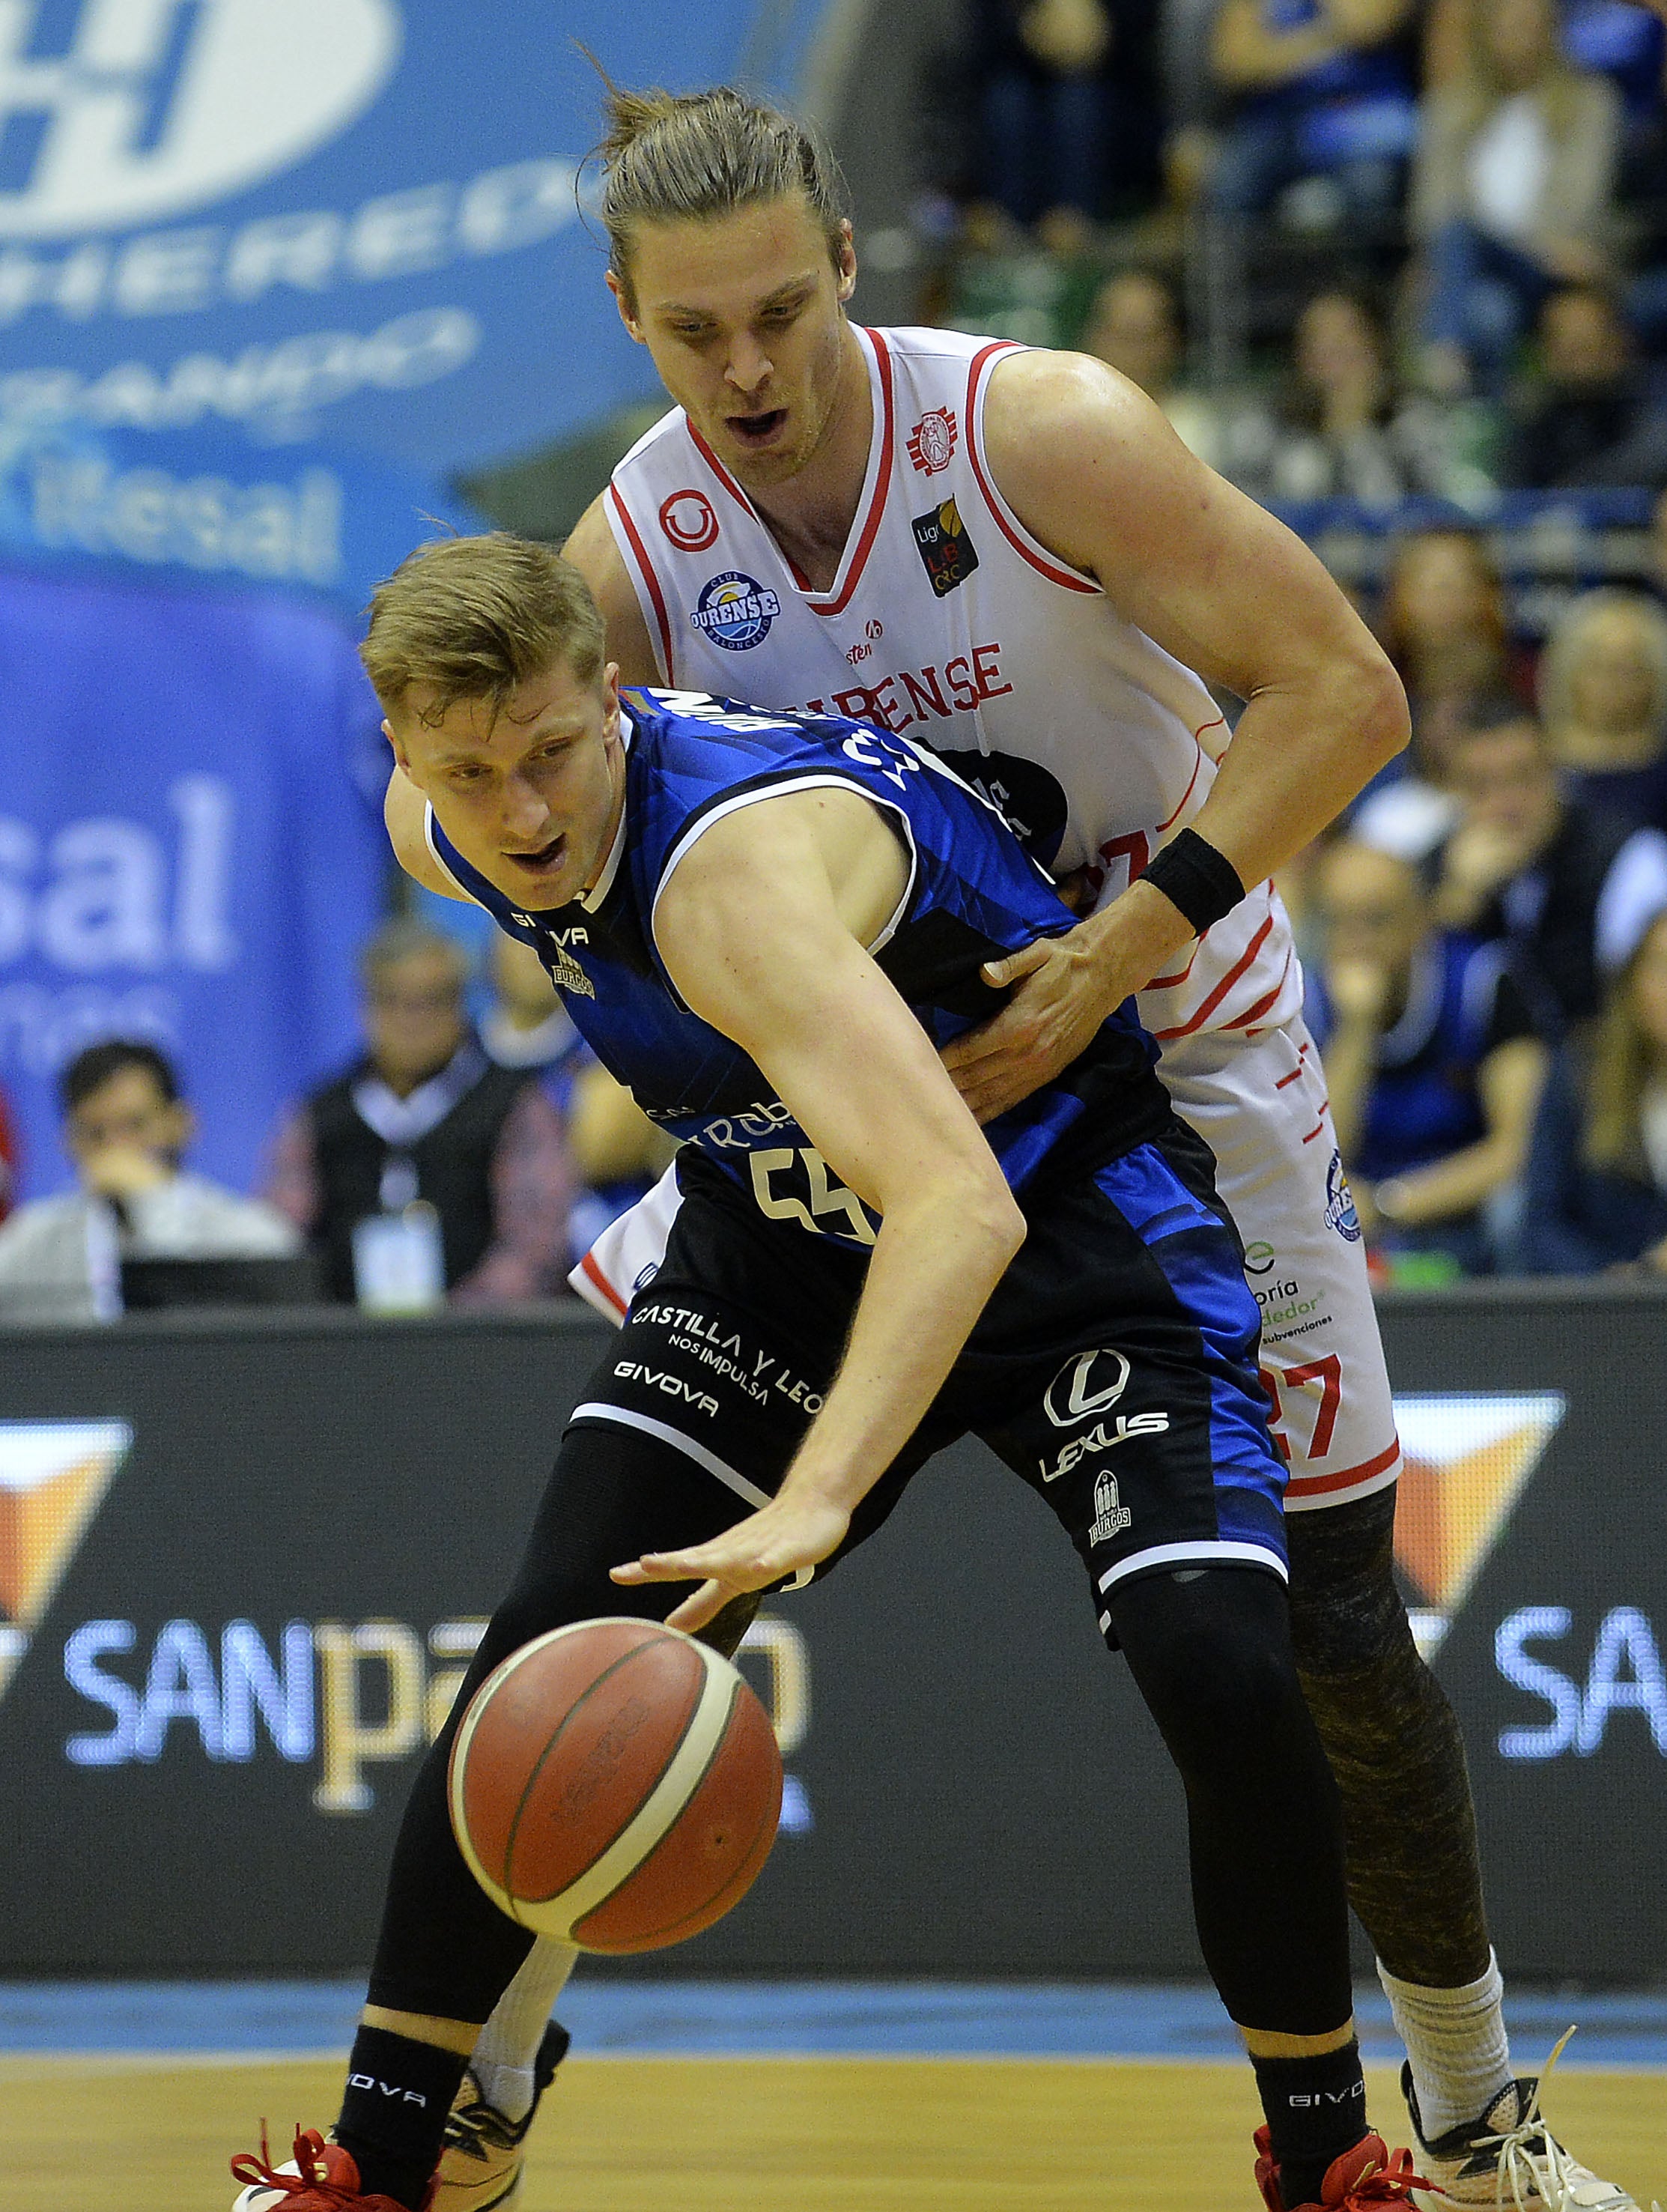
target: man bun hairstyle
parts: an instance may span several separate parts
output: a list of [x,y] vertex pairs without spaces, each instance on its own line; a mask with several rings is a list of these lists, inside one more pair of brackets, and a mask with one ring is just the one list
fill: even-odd
[[801,191],[821,228],[834,266],[838,271],[846,214],[843,179],[829,149],[809,127],[726,86],[683,96],[657,89],[635,93],[615,85],[603,74],[607,133],[595,152],[603,169],[602,216],[610,246],[609,263],[628,304],[634,307],[629,263],[637,225],[644,222],[710,219]]
[[551,546],[504,532],[432,540],[408,556],[373,594],[361,658],[379,702],[391,714],[415,684],[433,691],[422,719],[436,724],[459,699],[484,699],[500,708],[513,691],[561,660],[581,685],[595,682],[603,664],[604,621],[582,575]]

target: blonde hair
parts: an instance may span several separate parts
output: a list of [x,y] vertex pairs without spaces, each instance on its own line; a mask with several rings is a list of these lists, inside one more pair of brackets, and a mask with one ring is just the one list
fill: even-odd
[[1667,920],[1667,912],[1657,914],[1642,931],[1631,955],[1613,982],[1592,1040],[1587,1079],[1584,1155],[1590,1166],[1647,1180],[1648,1173],[1641,1132],[1641,1103],[1654,1055],[1637,1015],[1634,1000],[1634,975],[1651,940]]
[[846,215],[842,179],[832,154],[819,137],[786,113],[749,100],[728,86],[683,96],[657,89],[636,93],[617,86],[605,76],[607,134],[595,151],[603,168],[602,216],[609,240],[609,266],[631,304],[630,257],[637,224],[645,222],[709,219],[800,192],[822,229],[832,263],[839,270]]
[[380,702],[391,713],[415,684],[433,690],[423,720],[436,723],[458,699],[487,699],[500,706],[518,688],[562,659],[581,685],[595,682],[603,664],[604,621],[582,575],[550,546],[503,532],[431,541],[411,554],[373,593],[361,658]]
[[1658,738],[1667,734],[1667,614],[1652,600],[1637,592],[1606,586],[1585,592],[1570,602],[1554,621],[1543,653],[1537,679],[1537,695],[1543,720],[1552,732],[1574,720],[1573,695],[1578,667],[1588,648],[1594,629],[1614,614],[1629,615],[1638,627],[1654,677],[1654,694],[1649,724]]

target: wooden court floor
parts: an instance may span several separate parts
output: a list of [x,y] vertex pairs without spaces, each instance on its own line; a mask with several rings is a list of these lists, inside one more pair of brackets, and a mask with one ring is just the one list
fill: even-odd
[[[585,2059],[571,2061],[537,2132],[519,2212],[1255,2212],[1247,2153],[1254,2112],[1248,2073],[1235,2066],[1100,2061]],[[341,2084],[339,2065],[286,2061],[178,2065],[159,2059],[0,2059],[0,2212],[227,2212],[234,2190],[224,2175],[231,2151],[252,2147],[262,2112],[277,2132],[327,2121]],[[1590,2164],[1629,2185],[1644,2206],[1667,2198],[1667,2075],[1561,2074],[1549,2105],[1553,2119]],[[1373,2117],[1388,2131],[1398,2107],[1391,2073],[1372,2071]]]

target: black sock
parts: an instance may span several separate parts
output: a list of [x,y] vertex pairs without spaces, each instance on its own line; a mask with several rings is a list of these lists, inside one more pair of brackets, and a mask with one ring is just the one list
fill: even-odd
[[364,2195],[385,2194],[416,2212],[440,2156],[446,2120],[469,2062],[461,2055],[390,2031],[361,2026],[353,2044],[348,2084],[335,2136],[357,2164]]
[[1334,2160],[1357,2144],[1367,2131],[1364,2084],[1357,2039],[1324,2056],[1299,2058],[1252,2058],[1258,2087],[1269,2126],[1272,2154],[1279,2170],[1281,2194],[1288,2212],[1320,2201],[1324,2175]]

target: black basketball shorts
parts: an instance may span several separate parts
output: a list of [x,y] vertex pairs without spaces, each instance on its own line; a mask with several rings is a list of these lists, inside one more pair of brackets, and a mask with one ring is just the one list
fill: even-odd
[[[854,1513],[847,1540],[820,1574],[879,1527],[919,1466],[960,1436],[974,1433],[1050,1504],[1089,1571],[1104,1632],[1107,1595],[1126,1579],[1155,1571],[1234,1563],[1287,1573],[1282,1509],[1284,1470],[1269,1441],[1266,1399],[1258,1377],[1258,1310],[1246,1285],[1240,1239],[1215,1194],[1208,1147],[1175,1121],[1156,1139],[1102,1164],[1055,1170],[1020,1194],[1029,1231],[919,1430]],[[660,1272],[635,1294],[628,1317],[572,1417],[573,1425],[621,1425],[652,1436],[692,1459],[753,1507],[773,1494],[836,1370],[864,1273],[865,1256],[791,1222],[766,1219],[730,1175],[689,1147],[680,1158],[681,1204]]]

